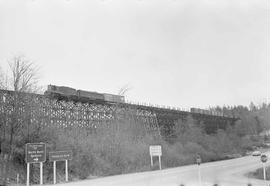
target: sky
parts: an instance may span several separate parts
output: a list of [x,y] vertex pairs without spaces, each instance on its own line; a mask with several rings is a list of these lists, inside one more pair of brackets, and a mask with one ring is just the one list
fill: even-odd
[[0,65],[3,69],[7,69],[7,61],[16,55],[24,55],[28,59],[34,62],[40,69],[40,84],[44,86],[49,84],[72,87],[78,89],[117,94],[120,88],[126,85],[130,88],[126,93],[126,100],[185,108],[195,107],[202,108],[219,105],[248,105],[252,101],[258,104],[264,101],[270,102],[270,1],[266,0],[0,0]]

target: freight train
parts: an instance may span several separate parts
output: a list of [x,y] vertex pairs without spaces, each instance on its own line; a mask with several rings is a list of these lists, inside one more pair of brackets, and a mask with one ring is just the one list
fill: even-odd
[[124,96],[117,95],[111,94],[94,92],[90,91],[80,90],[76,90],[76,89],[64,86],[48,85],[48,87],[44,94],[48,96],[51,96],[59,98],[65,98],[71,100],[75,100],[84,102],[89,101],[109,102],[116,103],[123,103],[126,101],[125,100]]
[[218,111],[212,110],[208,110],[197,108],[192,108],[191,107],[190,112],[195,113],[203,114],[208,115],[218,116],[222,116],[226,117],[228,116],[223,113]]
[[[122,103],[125,103],[125,97],[123,96],[111,94],[94,92],[90,91],[80,90],[76,90],[76,89],[64,86],[48,85],[48,87],[44,94],[48,96],[54,97],[58,99],[65,99],[83,102],[89,102],[93,101],[98,102]],[[213,110],[208,110],[197,108],[191,108],[190,111],[191,113],[195,113],[207,115],[220,116],[226,116],[224,113]]]

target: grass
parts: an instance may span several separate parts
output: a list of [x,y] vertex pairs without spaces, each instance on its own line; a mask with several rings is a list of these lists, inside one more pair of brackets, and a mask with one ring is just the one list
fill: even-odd
[[[256,169],[256,170],[249,173],[246,175],[249,177],[257,179],[262,179],[262,180],[264,179],[263,172],[263,168],[258,168],[260,169]],[[270,180],[270,167],[266,167],[266,180]]]

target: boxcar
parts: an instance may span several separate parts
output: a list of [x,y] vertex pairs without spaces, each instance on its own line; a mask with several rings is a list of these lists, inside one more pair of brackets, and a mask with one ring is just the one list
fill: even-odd
[[125,101],[124,96],[117,95],[104,93],[103,96],[104,94],[104,100],[109,102],[124,103]]
[[80,99],[81,98],[92,100],[104,100],[104,98],[103,94],[97,93],[98,92],[93,92],[81,90],[77,90],[77,95]]
[[196,108],[190,108],[190,112],[196,113],[197,112]]

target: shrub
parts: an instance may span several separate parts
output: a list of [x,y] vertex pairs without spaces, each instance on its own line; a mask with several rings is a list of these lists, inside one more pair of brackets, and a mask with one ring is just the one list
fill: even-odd
[[[220,130],[215,135],[208,135],[204,133],[202,129],[193,124],[193,120],[189,119],[187,127],[181,128],[186,122],[181,121],[177,129],[178,133],[175,138],[171,139],[169,143],[160,136],[153,132],[149,133],[141,123],[130,120],[119,119],[108,123],[99,123],[99,128],[94,130],[77,127],[62,129],[52,127],[48,127],[43,130],[34,132],[29,135],[23,135],[17,140],[14,152],[14,162],[21,166],[21,169],[25,170],[24,157],[24,144],[28,142],[33,142],[42,141],[47,143],[47,151],[66,150],[73,150],[73,159],[69,164],[69,171],[72,179],[85,179],[95,177],[150,170],[159,168],[157,158],[154,159],[154,167],[150,167],[149,145],[153,145],[158,144],[162,146],[162,167],[165,168],[178,166],[195,163],[195,156],[200,153],[203,162],[212,161],[224,158],[224,154],[233,153],[240,147],[244,149],[249,147],[259,141],[243,140],[232,132]],[[52,182],[52,163],[47,161],[44,165],[44,182]],[[63,163],[58,163],[58,176],[63,177],[65,167]],[[38,169],[33,177],[33,182],[38,183]],[[238,140],[238,144],[233,142]]]

